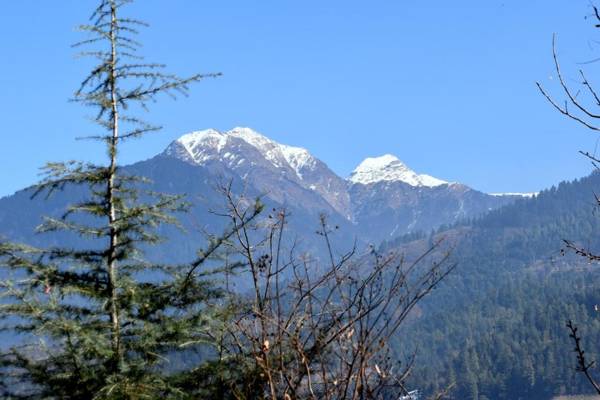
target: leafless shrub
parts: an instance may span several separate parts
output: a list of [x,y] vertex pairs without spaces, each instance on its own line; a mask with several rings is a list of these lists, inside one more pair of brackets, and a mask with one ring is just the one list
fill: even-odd
[[[322,258],[296,254],[294,242],[286,239],[286,226],[289,216],[285,210],[274,210],[265,221],[251,226],[240,223],[245,220],[245,201],[234,197],[229,190],[225,190],[228,213],[237,235],[230,245],[247,266],[251,287],[251,295],[231,295],[233,318],[225,326],[225,333],[220,339],[219,357],[222,362],[229,360],[244,360],[244,364],[255,372],[256,381],[228,382],[233,398],[245,399],[249,392],[267,399],[366,399],[395,398],[406,393],[404,382],[411,370],[414,358],[402,362],[395,357],[389,343],[416,305],[438,285],[455,267],[448,262],[449,253],[442,250],[440,241],[418,257],[409,260],[398,254],[380,254],[373,248],[361,255],[355,247],[337,257],[330,240],[333,233],[323,215],[320,220],[319,234],[325,243],[326,256]],[[250,384],[255,388],[241,387]]]

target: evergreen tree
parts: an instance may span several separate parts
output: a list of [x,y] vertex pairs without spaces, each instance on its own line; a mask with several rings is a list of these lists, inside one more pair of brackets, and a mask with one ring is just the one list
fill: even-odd
[[[144,189],[147,182],[141,177],[128,175],[119,167],[118,156],[122,143],[160,129],[135,117],[135,112],[143,110],[161,94],[173,96],[187,93],[189,84],[218,74],[199,75],[183,78],[165,73],[163,65],[144,62],[137,52],[140,45],[134,37],[145,23],[122,15],[122,10],[133,0],[100,0],[88,24],[80,28],[89,36],[75,46],[86,49],[82,54],[95,60],[96,64],[74,95],[76,101],[93,109],[100,134],[92,137],[105,145],[107,157],[105,166],[75,161],[48,164],[45,168],[46,176],[37,187],[36,195],[49,195],[68,186],[83,187],[84,199],[68,208],[60,219],[47,218],[38,229],[42,232],[66,232],[80,236],[86,244],[75,248],[54,247],[43,249],[8,243],[0,243],[1,266],[11,278],[0,283],[2,301],[0,319],[5,330],[23,334],[18,346],[3,354],[1,359],[0,392],[3,398],[117,399],[124,398],[185,398],[178,386],[183,382],[173,379],[167,367],[168,359],[205,339],[213,311],[206,302],[219,294],[218,287],[208,281],[206,268],[200,268],[232,231],[214,241],[189,265],[158,265],[144,259],[143,250],[161,241],[156,229],[162,225],[176,223],[175,214],[187,208],[182,198]],[[260,210],[258,203],[245,218],[250,221]]]

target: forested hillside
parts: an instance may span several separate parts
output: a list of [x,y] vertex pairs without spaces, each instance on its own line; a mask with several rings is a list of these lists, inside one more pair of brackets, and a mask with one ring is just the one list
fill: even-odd
[[[453,257],[458,263],[457,269],[425,303],[414,324],[406,331],[418,353],[417,366],[410,382],[412,386],[433,392],[455,383],[453,397],[459,399],[548,399],[554,394],[589,392],[589,386],[575,371],[575,357],[565,324],[568,317],[585,329],[585,340],[592,354],[600,338],[600,322],[594,306],[600,303],[600,270],[568,252],[563,252],[563,239],[569,239],[593,249],[600,245],[600,219],[595,212],[594,192],[600,185],[600,173],[595,173],[588,177],[543,191],[536,198],[523,200],[493,212],[483,218],[439,231],[430,237],[446,236],[454,247]],[[387,249],[411,247],[432,239],[428,236],[414,242],[412,236],[387,245]]]

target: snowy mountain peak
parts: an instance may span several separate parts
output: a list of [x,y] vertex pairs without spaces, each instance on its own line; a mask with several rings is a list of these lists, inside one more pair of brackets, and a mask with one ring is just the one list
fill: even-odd
[[286,188],[293,191],[288,185],[299,186],[304,189],[317,194],[339,213],[349,218],[349,195],[347,191],[347,182],[339,177],[322,162],[313,156],[304,148],[281,144],[249,128],[237,127],[226,132],[211,129],[189,133],[172,142],[162,154],[199,166],[205,166],[222,172],[223,167],[237,174],[245,180],[254,182],[261,189],[267,188],[271,196],[280,196],[280,200],[287,196]]
[[227,132],[227,135],[239,138],[243,140],[247,143],[260,150],[267,150],[277,146],[279,144],[261,134],[249,128],[245,127],[236,127],[231,130]]
[[226,142],[226,137],[221,133],[213,129],[206,129],[208,130],[197,131],[186,134],[180,137],[176,142],[179,144],[194,158],[194,150],[200,146],[209,147],[219,151],[222,149]]
[[262,156],[276,168],[291,168],[301,180],[303,172],[306,168],[312,169],[316,167],[317,161],[306,149],[278,143],[259,133],[249,128],[243,127],[237,127],[224,133],[213,129],[191,132],[180,137],[167,149],[166,153],[196,164],[202,165],[211,160],[226,160],[230,165],[233,161],[239,164],[243,163],[244,154],[236,154],[230,147],[241,141],[257,150]]
[[166,149],[165,153],[186,161],[197,164],[203,164],[212,159],[221,152],[227,143],[227,137],[220,132],[214,129],[206,129],[208,130],[196,131],[184,135],[175,141]]
[[386,154],[379,157],[367,158],[351,173],[349,181],[355,184],[359,183],[365,185],[382,181],[400,181],[408,184],[412,186],[419,186],[434,187],[448,183],[444,181],[424,174],[418,174],[410,169],[395,156],[390,154]]
[[267,160],[271,161],[275,166],[279,167],[284,163],[289,165],[296,173],[302,179],[302,170],[306,167],[313,168],[316,164],[316,159],[304,148],[285,145],[274,141],[249,128],[236,127],[227,133],[228,135],[239,138],[251,145],[261,152]]

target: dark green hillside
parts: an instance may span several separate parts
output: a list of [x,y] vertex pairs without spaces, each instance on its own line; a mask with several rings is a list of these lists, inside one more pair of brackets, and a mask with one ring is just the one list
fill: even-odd
[[[548,399],[554,394],[588,392],[588,387],[574,371],[575,360],[564,324],[569,317],[581,326],[590,355],[600,349],[600,316],[594,310],[594,304],[600,304],[600,269],[571,254],[561,255],[562,239],[569,239],[594,249],[600,248],[600,219],[594,206],[594,191],[600,188],[600,174],[595,173],[588,177],[543,191],[536,198],[524,200],[495,211],[472,223],[438,232],[436,236],[446,235],[455,247],[453,257],[459,264],[455,272],[423,306],[423,314],[407,333],[420,354],[410,386],[432,392],[455,381],[453,396],[458,399]],[[403,245],[401,239],[387,247],[409,248],[429,239],[425,238]]]

